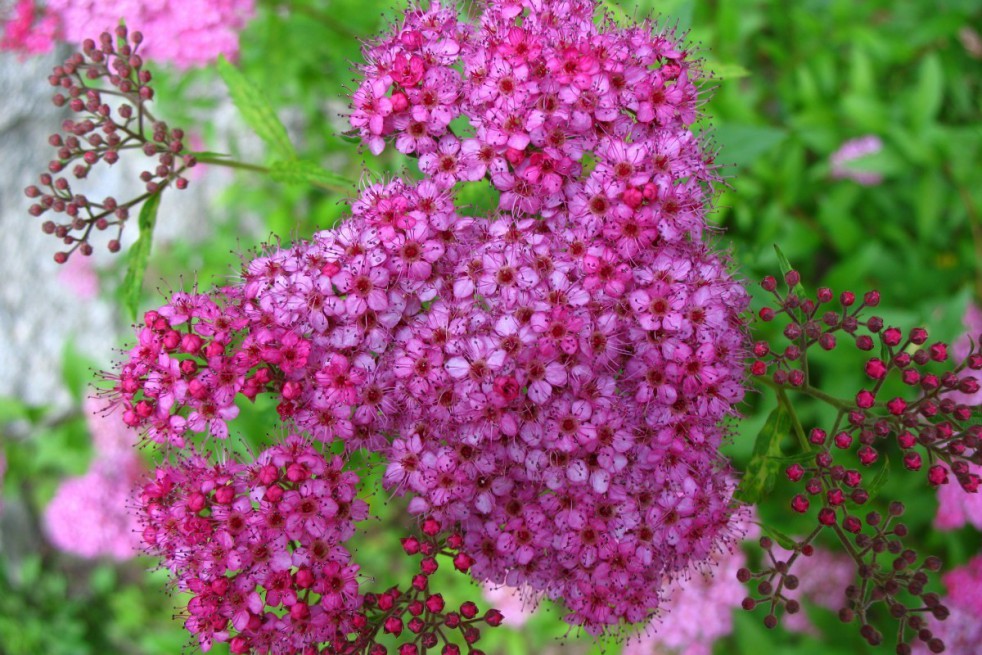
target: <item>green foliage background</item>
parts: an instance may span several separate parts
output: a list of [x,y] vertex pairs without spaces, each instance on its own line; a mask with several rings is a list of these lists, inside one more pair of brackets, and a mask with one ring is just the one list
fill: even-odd
[[[686,32],[714,76],[707,88],[702,129],[717,146],[728,184],[719,195],[711,221],[719,228],[718,247],[729,251],[740,275],[751,281],[780,271],[773,244],[778,243],[809,287],[882,291],[881,313],[890,325],[925,325],[937,338],[951,342],[962,331],[961,317],[968,303],[982,297],[982,127],[980,113],[982,1],[968,0],[913,2],[830,0],[622,0],[608,5],[622,21],[651,14]],[[186,640],[161,573],[146,573],[152,562],[87,562],[59,553],[46,544],[35,520],[62,477],[84,472],[92,452],[78,411],[62,416],[9,399],[0,402],[0,439],[9,462],[2,497],[33,512],[32,552],[0,555],[0,654],[177,654]],[[349,180],[415,170],[391,148],[380,158],[364,157],[343,133],[346,89],[354,86],[349,62],[359,60],[359,43],[395,17],[401,2],[352,0],[275,2],[262,0],[258,17],[242,35],[241,70],[263,93],[288,128],[298,156]],[[266,240],[306,237],[343,217],[346,196],[303,182],[293,185],[243,172],[208,211],[215,235],[206,241],[153,244],[146,287],[177,288],[193,280],[204,286],[233,277],[238,259]],[[765,631],[757,614],[736,613],[734,635],[718,643],[716,653],[778,652],[799,655],[867,652],[853,630],[841,628],[831,611],[808,607],[820,636]],[[208,150],[216,133],[208,115],[225,96],[216,66],[186,74],[163,70],[157,76],[160,113],[173,124],[200,126]],[[497,630],[483,646],[489,653],[618,652],[619,647],[559,639],[567,632],[558,612],[545,606],[523,630]],[[916,495],[908,493],[909,523],[924,548],[938,553],[953,567],[979,552],[980,536],[970,529],[944,536],[929,529],[937,503],[925,484]],[[844,141],[869,134],[880,136],[884,150],[852,165],[882,174],[883,183],[868,187],[830,177],[829,157]],[[376,489],[371,505],[381,518],[366,529],[359,555],[365,563],[397,561],[395,532],[401,523],[399,508]],[[768,394],[751,393],[727,453],[745,467],[757,435],[776,403]],[[861,384],[861,358],[839,353],[818,364],[819,384],[836,395],[850,397]],[[247,443],[260,444],[275,413],[259,404],[239,420]],[[93,364],[66,350],[65,379],[79,403]],[[771,504],[761,508],[762,519],[793,535],[805,529],[786,513],[780,485]],[[822,408],[796,403],[802,422],[821,423]],[[882,496],[918,486],[896,476],[886,481]],[[472,592],[457,578],[447,582],[460,599]],[[248,135],[230,145],[233,156],[250,149]],[[160,304],[158,296],[145,289],[142,305]],[[157,222],[168,221],[165,199]]]

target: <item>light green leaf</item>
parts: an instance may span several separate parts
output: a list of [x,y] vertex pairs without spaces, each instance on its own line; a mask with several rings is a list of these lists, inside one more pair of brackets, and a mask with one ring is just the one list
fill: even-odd
[[0,397],[0,425],[7,422],[21,419],[25,419],[29,416],[27,406],[19,399],[12,397]]
[[917,85],[913,93],[908,96],[910,98],[909,107],[910,116],[914,125],[922,126],[933,120],[937,115],[943,99],[944,83],[944,75],[940,59],[936,52],[930,52],[922,59],[919,67]]
[[923,243],[928,243],[936,237],[938,225],[942,218],[947,198],[946,193],[946,182],[939,171],[933,170],[927,170],[922,173],[918,182],[918,191],[915,196],[917,234]]
[[[781,272],[785,275],[792,270],[794,270],[788,259],[778,245],[774,243],[774,248],[778,259]],[[802,299],[806,297],[806,293],[804,288],[800,281],[791,289],[798,297]]]
[[788,535],[781,531],[771,526],[761,524],[760,526],[763,533],[773,539],[778,545],[787,550],[794,550],[796,543],[796,541]]
[[218,61],[218,70],[226,84],[232,99],[245,121],[262,140],[271,148],[279,159],[292,159],[296,157],[296,152],[288,137],[286,129],[261,91],[222,55]]
[[69,340],[65,345],[62,355],[62,378],[72,397],[77,402],[83,400],[93,379],[94,373],[97,367],[95,362],[81,354],[76,347],[73,340]]
[[790,412],[784,403],[780,404],[772,411],[756,439],[753,454],[734,497],[740,501],[752,504],[759,502],[774,486],[780,467],[780,458],[784,457],[780,445],[785,436],[789,434],[792,422]]
[[782,129],[772,127],[741,124],[730,124],[724,123],[715,129],[714,134],[721,147],[720,163],[730,163],[739,167],[750,165],[759,157],[780,144],[787,136],[787,132]]
[[142,206],[138,221],[140,234],[137,241],[129,251],[127,272],[124,279],[122,289],[122,296],[124,305],[130,312],[132,319],[136,318],[144,276],[149,260],[157,215],[163,192],[157,192],[149,197]]
[[270,176],[276,181],[289,184],[310,184],[322,188],[340,193],[351,193],[355,188],[355,182],[335,173],[329,171],[317,164],[309,161],[294,159],[274,161],[270,167]]
[[733,63],[725,63],[712,60],[706,60],[703,64],[702,68],[708,74],[721,81],[726,81],[745,77],[750,75],[749,71],[741,65]]

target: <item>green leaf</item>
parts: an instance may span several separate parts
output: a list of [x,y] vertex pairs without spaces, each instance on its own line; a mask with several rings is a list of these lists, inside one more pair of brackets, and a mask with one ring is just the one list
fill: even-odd
[[766,126],[732,124],[724,123],[715,129],[714,134],[721,146],[721,163],[731,163],[736,166],[741,167],[751,164],[762,155],[774,148],[787,138],[787,132],[782,129]]
[[354,190],[356,183],[344,177],[329,171],[315,163],[303,160],[293,159],[274,161],[270,167],[270,177],[276,181],[289,184],[308,184],[340,193],[348,193]]
[[[774,247],[782,273],[785,275],[792,270],[794,270],[789,261],[781,249],[776,243]],[[802,299],[806,297],[806,293],[804,288],[800,281],[792,289],[797,296]]]
[[788,550],[794,550],[796,543],[796,541],[783,532],[771,526],[761,524],[760,526],[763,533],[773,539],[780,546]]
[[872,500],[879,494],[887,480],[889,469],[889,457],[885,455],[883,465],[881,468],[869,483],[864,486],[869,495],[869,499]]
[[225,82],[233,102],[239,110],[244,120],[263,141],[272,148],[277,157],[284,159],[292,159],[296,157],[296,152],[288,137],[286,129],[261,91],[239,70],[229,62],[224,56],[220,56],[217,64],[219,73]]
[[752,456],[735,495],[735,499],[752,504],[758,503],[774,486],[780,467],[780,459],[783,455],[780,445],[785,436],[789,434],[792,420],[789,408],[783,403],[779,403],[777,407],[771,412],[756,439]]
[[65,345],[62,355],[62,378],[72,397],[76,401],[82,401],[92,381],[96,367],[96,363],[83,355],[76,348],[73,340],[69,340]]
[[939,56],[936,52],[929,52],[922,60],[919,68],[917,85],[913,93],[909,95],[910,100],[908,108],[913,125],[922,126],[928,123],[936,117],[942,104],[944,87],[944,74]]
[[24,419],[29,421],[30,417],[29,408],[21,400],[11,397],[0,397],[0,426],[6,423]]
[[142,206],[138,221],[139,229],[139,236],[136,242],[129,251],[127,272],[123,281],[122,292],[124,306],[129,310],[131,317],[135,320],[137,313],[143,281],[149,259],[158,210],[163,193],[159,192],[150,196]]
[[712,60],[706,60],[703,64],[702,68],[708,74],[721,81],[725,81],[749,76],[750,72],[744,67],[738,64],[732,63],[725,63]]
[[231,158],[231,154],[212,151],[197,151],[190,153],[192,156],[201,158],[222,159]]

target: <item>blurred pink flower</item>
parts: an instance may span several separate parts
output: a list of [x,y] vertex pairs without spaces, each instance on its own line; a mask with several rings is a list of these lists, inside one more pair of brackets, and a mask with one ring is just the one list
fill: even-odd
[[93,266],[91,257],[80,256],[71,258],[58,268],[57,276],[60,283],[76,294],[80,300],[91,300],[98,296],[99,289],[99,281],[98,276]]
[[9,15],[0,16],[0,26],[2,30],[0,37],[0,51],[6,50],[19,52],[25,55],[46,53],[52,49],[58,29],[59,22],[56,16],[36,4],[35,0],[18,0]]
[[872,135],[862,137],[846,141],[830,156],[831,174],[834,179],[850,179],[864,186],[871,186],[879,184],[882,180],[882,175],[876,172],[859,170],[849,167],[849,163],[860,158],[881,152],[883,144],[879,137]]
[[0,50],[15,50],[29,55],[50,51],[57,39],[80,45],[86,38],[97,39],[102,31],[111,31],[124,19],[128,29],[142,31],[144,38],[140,53],[143,57],[169,62],[182,69],[207,64],[222,55],[235,59],[239,49],[238,34],[255,12],[255,0],[99,0],[48,0],[43,4],[32,0],[20,0],[14,8],[12,17],[4,23]]
[[138,524],[134,515],[127,510],[131,493],[144,474],[144,468],[134,449],[139,434],[124,424],[120,412],[110,413],[107,400],[90,397],[85,400],[83,407],[94,446],[95,456],[89,471],[84,475],[64,480],[46,509],[44,517],[45,529],[52,543],[63,551],[89,558],[104,556],[120,559],[127,559],[137,554],[139,545]]
[[[938,489],[938,499],[939,505],[933,526],[940,530],[955,530],[969,524],[982,531],[982,493],[967,493],[956,481],[952,481],[947,484],[940,485]],[[970,473],[982,474],[982,467],[969,463]]]
[[127,509],[131,491],[144,472],[135,452],[124,457],[100,462],[83,476],[66,479],[60,486],[44,513],[45,530],[53,545],[66,552],[88,558],[105,556],[121,560],[137,555],[139,542],[137,520]]
[[[962,362],[971,352],[973,344],[979,344],[982,339],[982,309],[973,303],[967,307],[962,320],[965,331],[952,345],[953,361]],[[953,392],[949,395],[957,402],[969,405],[982,405],[982,388],[977,393],[967,394],[959,392]]]
[[121,418],[121,414],[108,399],[89,396],[83,403],[83,409],[96,453],[96,458],[106,458],[110,459],[131,453],[138,442],[140,437],[139,432],[126,425]]
[[[781,620],[785,628],[791,631],[813,634],[818,633],[807,614],[807,604],[810,603],[836,612],[845,605],[844,589],[853,582],[856,570],[853,560],[844,553],[836,552],[817,547],[810,557],[799,556],[791,572],[799,578],[799,585],[797,589],[783,592],[789,597],[798,600],[802,606],[797,614],[785,614]],[[775,547],[774,552],[779,558],[787,560],[792,553],[779,547]]]
[[494,585],[485,581],[483,588],[483,597],[494,608],[499,610],[504,617],[505,625],[512,628],[518,628],[524,625],[534,613],[540,598],[531,588],[513,587],[506,585]]
[[[949,593],[942,601],[951,613],[944,621],[939,621],[926,614],[930,631],[945,644],[945,653],[952,655],[977,655],[982,638],[982,570],[982,555],[978,555],[966,565],[948,572],[942,579]],[[925,643],[915,640],[914,649],[915,655],[926,655],[931,652]]]
[[[939,505],[934,524],[939,530],[955,530],[969,524],[982,531],[982,493],[969,493],[964,491],[960,484],[954,481],[947,484],[939,485],[938,496]],[[973,303],[968,306],[962,320],[965,331],[952,345],[953,360],[960,363],[967,358],[972,349],[973,344],[978,344],[982,338],[982,309]],[[951,392],[947,395],[957,402],[973,406],[982,404],[982,390],[969,394],[957,391]],[[970,473],[982,474],[982,467],[970,463]]]
[[746,594],[746,590],[736,577],[738,569],[745,565],[745,555],[740,549],[718,556],[715,565],[690,570],[687,576],[674,581],[666,588],[664,599],[661,605],[662,612],[638,638],[628,640],[621,655],[650,655],[654,653],[676,653],[680,655],[711,655],[714,641],[732,632],[733,622],[732,615]]

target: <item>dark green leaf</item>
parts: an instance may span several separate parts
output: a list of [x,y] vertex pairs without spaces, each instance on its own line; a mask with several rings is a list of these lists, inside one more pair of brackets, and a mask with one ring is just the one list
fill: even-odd
[[889,458],[885,455],[882,467],[868,484],[866,484],[864,488],[868,492],[870,500],[875,499],[882,489],[887,480],[889,472]]
[[129,311],[132,318],[136,318],[144,276],[149,261],[155,225],[162,194],[158,192],[148,198],[142,206],[138,221],[140,234],[137,241],[129,251],[127,272],[123,281],[122,296],[124,305]]
[[285,128],[261,91],[222,55],[218,61],[218,70],[226,84],[232,99],[248,126],[271,148],[279,159],[293,159],[296,155]]
[[752,456],[735,495],[736,499],[746,503],[755,504],[773,488],[780,468],[779,458],[783,457],[780,443],[790,431],[792,421],[790,411],[782,402],[772,411],[756,439]]
[[276,181],[289,184],[308,184],[340,193],[349,193],[355,190],[356,183],[342,176],[327,170],[315,163],[302,160],[292,159],[288,160],[275,161],[270,167],[270,176]]
[[190,153],[194,157],[202,158],[219,159],[231,158],[231,155],[227,153],[223,153],[212,151],[198,151]]

